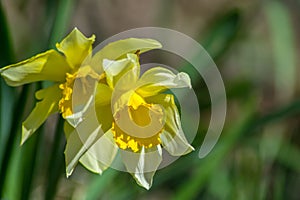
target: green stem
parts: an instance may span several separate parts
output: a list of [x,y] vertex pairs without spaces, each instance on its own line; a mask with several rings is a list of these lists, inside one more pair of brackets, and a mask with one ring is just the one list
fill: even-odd
[[8,138],[6,143],[5,150],[3,157],[2,164],[0,172],[0,197],[4,196],[3,195],[4,186],[6,178],[8,168],[13,148],[18,129],[21,124],[22,114],[23,116],[24,111],[23,106],[23,102],[25,102],[27,98],[30,85],[24,85],[22,89],[20,96],[14,107],[13,113],[13,117],[11,122],[11,126]]
[[[64,154],[63,154],[65,143],[63,129],[63,124],[64,120],[60,117],[57,125],[52,150],[50,161],[48,167],[48,174],[47,172],[48,177],[46,186],[45,199],[50,200],[54,199],[57,187],[58,182],[61,175],[64,171]],[[49,46],[50,48],[54,47],[56,42],[60,40],[64,36],[67,25],[68,25],[72,10],[73,10],[74,0],[59,0],[57,7],[56,15],[49,40]]]
[[23,147],[22,154],[23,175],[22,186],[21,200],[26,200],[30,199],[31,189],[34,178],[35,171],[36,167],[35,167],[37,159],[38,149],[42,136],[41,131],[42,133],[43,128],[40,128],[32,137],[31,135],[31,139],[26,142]]
[[60,116],[57,124],[56,131],[54,138],[54,142],[52,147],[52,151],[48,167],[48,171],[47,176],[48,176],[47,181],[45,197],[46,200],[50,200],[54,199],[57,187],[58,182],[60,177],[64,171],[63,169],[64,161],[64,156],[62,152],[63,152],[65,144],[63,129],[64,120]]
[[[43,126],[44,128],[43,124],[36,132],[35,134],[31,136],[31,139],[26,142],[23,146],[22,155],[23,174],[22,191],[21,199],[24,200],[30,199],[31,190],[33,179],[34,181],[34,177],[36,166],[37,158],[39,150],[40,143],[43,137],[43,134],[41,134],[43,131]],[[36,84],[37,86],[37,90],[38,90],[42,89],[42,85],[40,81]]]

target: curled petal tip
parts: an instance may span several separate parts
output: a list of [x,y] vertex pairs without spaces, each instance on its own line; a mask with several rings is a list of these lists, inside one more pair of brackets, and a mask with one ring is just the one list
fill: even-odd
[[185,85],[191,89],[192,88],[191,81],[191,80],[188,74],[184,72],[179,72],[181,73],[178,73],[176,78],[174,79],[177,79],[178,83],[180,80],[183,84],[184,85]]

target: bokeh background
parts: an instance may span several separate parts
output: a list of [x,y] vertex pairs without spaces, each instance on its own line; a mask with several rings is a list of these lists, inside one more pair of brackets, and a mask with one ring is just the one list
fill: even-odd
[[[182,199],[300,199],[299,189],[300,185],[300,102],[299,98],[300,32],[300,0],[265,1],[255,0],[250,1],[244,0],[151,0],[97,0],[76,1],[68,0],[2,0],[0,6],[0,67],[25,59],[51,48],[76,26],[87,36],[96,34],[96,44],[113,35],[132,28],[148,26],[164,27],[179,31],[197,40],[209,53],[217,65],[222,75],[227,92],[228,110],[224,130],[217,144],[211,153],[203,159],[198,159],[198,153],[208,126],[210,115],[210,101],[206,86],[201,78],[193,79],[193,87],[197,94],[201,111],[201,120],[199,124],[198,134],[192,144],[196,148],[195,152],[182,157],[168,167],[156,172],[152,188],[148,191],[138,186],[129,174],[110,169],[106,171],[100,176],[89,172],[79,165],[70,179],[66,178],[63,152],[65,143],[60,121],[57,115],[52,116],[42,128],[24,145],[20,147],[21,124],[35,104],[34,91],[41,87],[41,83],[15,88],[8,87],[1,78],[0,161],[0,199],[16,200],[23,199]],[[160,62],[172,65],[172,59],[167,55],[158,57]],[[183,68],[189,66],[176,66]]]

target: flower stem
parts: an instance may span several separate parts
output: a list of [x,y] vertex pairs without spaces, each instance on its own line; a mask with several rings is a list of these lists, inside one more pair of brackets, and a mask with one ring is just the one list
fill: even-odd
[[[36,165],[39,149],[43,136],[44,135],[40,133],[43,132],[44,126],[42,125],[36,132],[35,134],[31,136],[31,139],[26,142],[23,146],[22,155],[22,162],[23,168],[22,173],[23,171],[22,189],[21,198],[22,200],[26,200],[30,199],[31,189],[34,178],[35,171],[36,169]],[[41,89],[42,89],[42,84],[43,83],[40,82],[36,83],[37,87],[36,89],[37,91]]]
[[64,120],[60,115],[59,117],[54,138],[54,142],[52,146],[52,150],[50,160],[48,165],[47,182],[46,187],[45,200],[50,200],[54,199],[58,184],[60,176],[63,174],[64,170],[63,163],[64,165],[64,156],[62,152],[63,152],[65,144],[63,129]]

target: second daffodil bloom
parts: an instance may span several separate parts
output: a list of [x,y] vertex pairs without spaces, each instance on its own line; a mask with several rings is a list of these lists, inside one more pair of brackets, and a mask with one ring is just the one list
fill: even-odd
[[[154,174],[158,168],[162,161],[162,148],[166,149],[172,156],[180,156],[188,153],[194,149],[185,138],[181,125],[179,112],[174,101],[174,96],[163,92],[169,89],[174,88],[192,87],[188,74],[182,72],[175,74],[171,71],[165,68],[157,67],[152,68],[140,75],[139,51],[133,53],[129,53],[115,60],[103,59],[102,71],[106,78],[98,83],[95,96],[94,109],[95,114],[103,132],[95,142],[89,142],[94,139],[85,139],[81,136],[68,138],[65,154],[66,154],[67,175],[71,174],[78,160],[87,168],[92,171],[100,174],[116,160],[121,158],[127,172],[131,173],[137,183],[147,189],[151,187]],[[86,112],[83,118],[88,119],[94,118],[89,116],[91,112]],[[85,130],[79,127],[78,132],[80,136],[80,129]],[[81,144],[81,147],[74,147]]]

